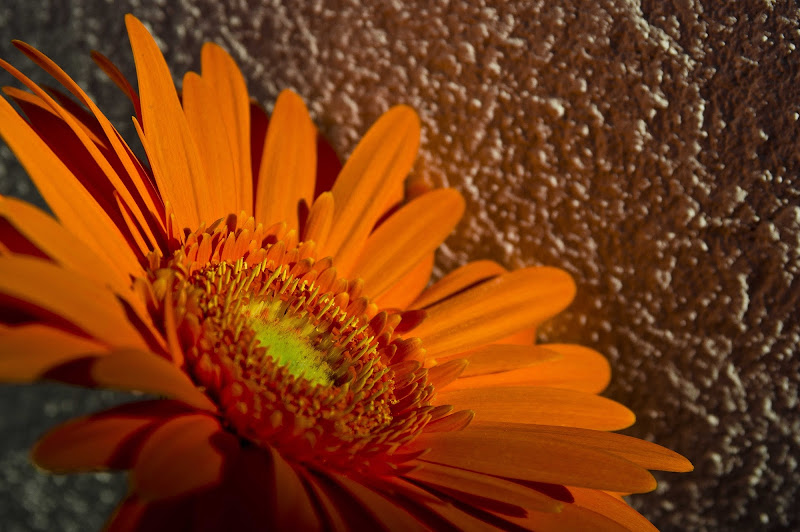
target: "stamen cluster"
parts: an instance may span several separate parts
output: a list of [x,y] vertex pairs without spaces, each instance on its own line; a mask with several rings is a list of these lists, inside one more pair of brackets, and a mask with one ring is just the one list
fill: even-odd
[[270,446],[300,462],[320,463],[328,467],[397,471],[400,456],[391,457],[399,447],[414,438],[436,413],[429,403],[433,390],[421,365],[422,353],[418,339],[404,339],[396,332],[405,316],[401,313],[377,312],[375,305],[361,295],[362,283],[339,278],[329,259],[314,260],[314,242],[298,243],[295,231],[285,232],[283,224],[264,230],[250,219],[240,228],[232,221],[192,233],[168,261],[151,256],[150,288],[155,313],[167,336],[174,327],[187,374],[219,407],[224,424],[242,440],[263,447]]

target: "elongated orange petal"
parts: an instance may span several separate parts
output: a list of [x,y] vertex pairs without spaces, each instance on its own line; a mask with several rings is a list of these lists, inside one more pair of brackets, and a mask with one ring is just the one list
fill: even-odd
[[[17,103],[22,109],[25,114],[30,120],[31,116],[30,110],[34,109],[49,114],[52,118],[63,122],[56,112],[43,100],[39,97],[26,91],[13,87],[3,87],[3,92]],[[104,141],[97,134],[89,124],[72,114],[65,108],[63,112],[68,113],[81,128],[81,129],[91,141],[98,145],[103,145]],[[62,126],[68,128],[67,124],[63,123]],[[41,134],[41,128],[37,131]]]
[[463,372],[469,363],[466,359],[457,358],[444,363],[438,364],[428,369],[428,382],[433,385],[439,391],[457,379]]
[[538,324],[532,327],[526,328],[506,337],[498,339],[496,343],[500,344],[523,345],[531,345],[535,343]]
[[557,355],[536,365],[502,373],[496,373],[454,383],[453,388],[508,386],[539,386],[568,389],[590,393],[600,393],[610,382],[610,367],[604,356],[593,350],[579,345],[563,344],[545,344],[538,346],[529,346],[530,350],[541,350]]
[[99,286],[106,285],[125,301],[139,318],[141,322],[151,333],[153,338],[159,343],[160,334],[156,330],[143,301],[133,293],[129,272],[119,271],[116,263],[109,263],[105,257],[96,255],[92,250],[49,215],[25,202],[11,198],[0,198],[0,217],[4,218],[40,250],[44,252],[53,260],[68,269],[94,282]]
[[91,375],[97,384],[109,388],[140,391],[164,395],[184,402],[200,410],[216,411],[216,406],[201,392],[195,386],[186,374],[164,358],[145,351],[130,349],[118,349],[101,358],[97,358],[91,365]]
[[235,141],[227,135],[224,117],[208,80],[193,72],[189,72],[184,77],[182,88],[182,103],[187,122],[198,150],[198,154],[208,177],[208,193],[215,201],[208,220],[215,220],[229,214],[238,212],[239,196],[240,192],[235,178],[237,169],[234,165],[238,163],[238,147],[230,144]]
[[0,260],[0,293],[18,299],[23,306],[31,305],[38,309],[42,309],[73,324],[92,336],[110,345],[121,345],[135,347],[148,348],[140,334],[129,322],[124,308],[110,291],[77,273],[66,270],[49,261],[23,256],[2,256]]
[[69,421],[51,430],[37,443],[32,451],[32,458],[38,466],[53,472],[69,472],[102,469],[126,469],[131,467],[141,445],[151,429],[168,420],[191,411],[186,405],[170,400],[155,399],[128,403],[94,414]]
[[431,252],[421,259],[413,269],[400,279],[393,284],[389,289],[375,299],[375,302],[379,308],[396,308],[403,309],[410,308],[411,303],[417,298],[424,289],[430,280],[433,269],[435,258],[435,254]]
[[546,344],[542,346],[563,355],[561,359],[550,362],[541,366],[541,371],[535,382],[544,386],[561,387],[585,391],[592,393],[599,393],[607,387],[611,378],[611,369],[607,359],[601,353],[584,346],[572,344]]
[[[559,514],[552,514],[536,512],[531,512],[526,518],[502,517],[511,523],[520,527],[524,530],[534,530],[538,532],[571,532],[578,531],[607,532],[630,532],[628,528],[607,516],[590,510],[576,504],[566,504]],[[652,530],[651,528],[645,528],[641,531]]]
[[96,255],[90,248],[51,216],[30,204],[14,198],[0,198],[0,215],[4,218],[31,242],[56,262],[101,284],[107,283],[123,293],[128,291],[130,284],[129,279],[115,268],[115,264],[107,262],[106,257]]
[[339,474],[329,474],[332,479],[354,498],[381,523],[383,528],[389,532],[422,531],[428,529],[413,516],[384,495],[361,483]]
[[351,277],[361,277],[364,281],[364,293],[373,298],[381,295],[403,276],[409,272],[425,257],[436,249],[453,230],[463,214],[464,208],[464,201],[459,192],[453,189],[440,189],[425,194],[406,205],[391,216],[369,236],[358,258],[350,271]]
[[476,420],[499,422],[510,422],[559,425],[601,430],[620,430],[633,424],[635,420],[634,414],[624,406],[609,399],[591,394],[569,390],[534,386],[524,387],[504,387],[497,386],[488,388],[476,388],[446,389],[438,394],[438,402],[442,404],[451,404],[458,408],[468,408],[476,411]]
[[234,173],[231,177],[232,184],[238,192],[237,209],[230,212],[238,213],[244,210],[250,215],[253,211],[253,179],[251,162],[250,117],[250,103],[245,80],[232,57],[220,47],[212,43],[205,43],[201,52],[202,78],[207,80],[215,98],[224,122],[224,129],[230,147]]
[[507,273],[491,281],[481,284],[427,308],[428,318],[414,330],[414,335],[422,339],[429,356],[443,356],[476,348],[501,338],[554,315],[564,309],[571,301],[575,292],[575,285],[571,277],[562,270],[549,267],[533,267]]
[[0,133],[23,165],[45,200],[64,226],[94,250],[98,254],[117,264],[120,270],[137,274],[142,271],[134,255],[113,222],[92,197],[78,182],[72,174],[45,143],[15,111],[5,99],[0,98]]
[[480,427],[470,427],[464,431],[428,434],[422,434],[408,446],[409,450],[431,448],[430,452],[422,458],[422,462],[431,462],[502,477],[633,493],[652,491],[656,486],[655,480],[647,470],[634,463],[614,455],[568,443],[553,441],[546,436],[529,433],[524,434]]
[[30,324],[17,327],[10,327],[0,332],[0,382],[30,382],[38,379],[49,369],[70,360],[91,354],[102,353],[108,350],[103,344],[40,324]]
[[468,426],[474,418],[475,414],[473,410],[462,410],[445,416],[428,423],[423,429],[424,432],[446,432],[462,430]]
[[685,458],[679,454],[657,444],[620,434],[602,431],[571,427],[562,427],[550,425],[533,425],[521,423],[497,423],[477,422],[476,427],[511,433],[533,433],[548,437],[553,441],[559,441],[599,450],[617,455],[650,470],[657,470],[679,472],[687,472],[693,470],[692,464]]
[[595,512],[613,520],[632,532],[657,532],[657,528],[629,505],[618,498],[602,491],[571,487],[570,491],[575,499],[575,505]]
[[326,490],[317,478],[307,473],[302,476],[304,481],[309,487],[309,491],[313,494],[314,498],[321,510],[321,515],[328,529],[335,532],[346,532],[352,528],[347,523],[347,519],[348,515],[353,515],[346,509],[336,504],[331,498]]
[[179,226],[195,230],[202,222],[213,223],[213,199],[209,194],[207,176],[202,165],[184,114],[179,102],[169,69],[157,45],[145,27],[133,15],[126,15],[125,19],[136,66],[140,95],[142,102],[142,126],[149,147],[148,155],[156,181],[165,201],[171,201]]
[[146,500],[163,499],[191,493],[211,487],[219,483],[224,473],[225,461],[224,452],[216,447],[213,439],[232,438],[231,434],[226,434],[215,418],[201,414],[189,414],[169,420],[152,433],[142,447],[130,475],[130,480],[133,491]]
[[100,52],[92,51],[91,56],[93,60],[106,74],[109,78],[130,100],[134,108],[136,117],[141,120],[141,106],[138,94],[129,81],[113,62]]
[[[110,153],[103,133],[93,117],[65,96],[60,97],[65,102],[69,102],[74,114],[58,106],[52,99],[47,102],[37,96],[15,91],[6,91],[14,94],[13,98],[21,107],[32,127],[58,158],[64,163],[79,182],[96,201],[123,234],[128,238],[137,257],[143,257],[160,241],[155,238],[142,213],[130,195],[117,172],[121,170],[114,157],[106,158]],[[45,94],[41,89],[37,89],[40,94]],[[94,129],[100,130],[96,135]],[[148,242],[144,245],[145,236]]]
[[36,465],[46,470],[57,473],[64,473],[107,469],[115,467],[115,459],[127,441],[152,423],[152,419],[144,417],[130,417],[116,416],[104,418],[82,418],[70,421],[52,430],[36,444],[32,451],[32,459]]
[[[274,495],[273,505],[271,509],[274,517],[275,529],[286,530],[295,525],[299,530],[316,530],[320,529],[319,519],[310,499],[309,494],[298,473],[278,452],[270,448],[269,452],[272,457],[273,477],[269,492]],[[263,481],[269,482],[270,478]]]
[[[432,526],[433,529],[452,530],[457,530],[481,532],[495,532],[500,529],[494,521],[490,524],[489,520],[486,516],[493,517],[489,514],[481,511],[476,511],[474,506],[456,501],[455,503],[449,502],[445,504],[424,504],[425,508],[433,514],[438,519],[443,520],[444,525]],[[433,524],[437,522],[432,520]]]
[[333,219],[334,208],[334,202],[332,194],[328,191],[318,196],[311,207],[304,229],[303,241],[313,241],[319,244],[325,242],[329,235]]
[[[34,48],[20,41],[12,41],[15,46],[58,81],[92,112],[113,151],[122,165],[134,189],[129,191],[126,186],[119,187],[119,180],[111,173],[109,177],[122,195],[131,210],[137,213],[137,219],[141,220],[141,213],[160,213],[160,207],[159,203],[152,193],[152,189],[137,168],[138,164],[132,153],[119,134],[106,117],[82,89],[56,64],[46,56]],[[144,211],[140,211],[132,196],[134,190],[144,205]],[[105,158],[97,160],[102,164]],[[160,222],[158,218],[154,221]],[[96,158],[96,153],[92,152]]]
[[255,197],[255,218],[267,226],[277,222],[286,221],[288,229],[298,229],[298,205],[303,200],[307,206],[311,205],[314,191],[316,166],[316,129],[301,98],[291,90],[284,90],[277,99],[266,138],[258,178]]
[[398,106],[389,110],[377,120],[357,146],[341,171],[332,189],[336,210],[330,237],[322,249],[323,255],[334,255],[336,268],[346,272],[355,259],[370,232],[410,170],[418,149],[420,130],[420,122],[415,112],[407,106]]
[[410,304],[410,308],[424,308],[453,295],[481,282],[505,273],[506,269],[493,261],[483,260],[468,263],[449,273],[422,293],[417,299]]
[[420,468],[403,476],[419,481],[427,485],[443,488],[447,493],[459,498],[457,492],[501,501],[527,509],[543,512],[557,512],[561,510],[563,503],[522,485],[495,477],[480,473],[441,465],[433,463],[426,463]]
[[537,365],[543,362],[560,359],[561,355],[542,346],[533,345],[490,344],[470,352],[459,355],[470,362],[463,373],[461,378],[498,374],[503,374],[508,371]]

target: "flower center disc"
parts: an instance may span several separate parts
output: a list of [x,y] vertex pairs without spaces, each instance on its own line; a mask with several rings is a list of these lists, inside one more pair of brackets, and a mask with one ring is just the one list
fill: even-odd
[[[234,260],[197,261],[196,246],[179,250],[160,268],[151,270],[151,282],[166,331],[173,319],[189,376],[218,405],[225,425],[242,439],[262,447],[274,447],[297,460],[347,468],[368,466],[371,459],[392,454],[399,446],[413,438],[431,418],[428,399],[433,392],[418,361],[418,345],[398,337],[392,331],[400,320],[383,312],[369,318],[370,302],[359,297],[360,285],[337,278],[330,262],[299,258],[304,252],[284,241],[267,244],[259,238],[260,251]],[[197,240],[209,239],[224,242],[229,229],[195,233]],[[294,253],[269,253],[277,248],[280,252],[293,247]]]

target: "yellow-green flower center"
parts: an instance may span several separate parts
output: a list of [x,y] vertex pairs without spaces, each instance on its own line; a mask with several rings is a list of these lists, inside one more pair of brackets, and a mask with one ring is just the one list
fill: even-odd
[[266,349],[265,354],[295,377],[306,380],[313,385],[330,386],[333,382],[333,372],[328,363],[324,360],[325,354],[314,348],[312,341],[320,335],[314,324],[304,316],[290,315],[281,309],[282,305],[280,301],[250,303],[243,311],[251,318],[248,323],[260,345]]

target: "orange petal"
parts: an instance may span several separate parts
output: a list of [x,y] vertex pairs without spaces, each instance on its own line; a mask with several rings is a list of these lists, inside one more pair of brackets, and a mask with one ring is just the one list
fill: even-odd
[[397,308],[402,309],[411,308],[411,304],[420,294],[429,282],[433,268],[436,255],[432,252],[422,258],[414,268],[403,277],[397,281],[385,292],[374,300],[379,308]]
[[426,424],[423,429],[424,432],[443,432],[458,431],[462,430],[468,426],[474,418],[475,414],[473,410],[462,410],[452,414],[439,418]]
[[[106,117],[82,89],[56,64],[46,56],[34,48],[20,41],[12,41],[15,46],[58,81],[92,112],[107,140],[109,145],[123,167],[128,180],[124,186],[115,173],[104,167],[104,171],[115,187],[120,193],[131,210],[136,213],[138,220],[144,225],[142,214],[163,212],[157,197],[153,194],[153,190],[138,168],[138,162],[119,134]],[[99,155],[91,146],[86,147],[102,167],[106,161],[105,157]],[[134,191],[144,205],[144,211],[140,210],[137,203],[133,198]],[[128,190],[128,185],[132,185],[132,189]],[[37,87],[29,85],[33,90]],[[74,129],[75,125],[69,124]],[[52,108],[58,112],[58,108]],[[160,222],[158,218],[154,221]]]
[[110,345],[122,345],[147,349],[147,345],[138,331],[129,321],[124,307],[112,292],[77,273],[66,270],[48,261],[40,259],[18,255],[0,257],[0,293],[17,299],[23,307],[31,305],[37,309],[42,309],[77,326],[93,337]]
[[688,472],[693,470],[692,464],[683,456],[657,444],[620,434],[602,431],[571,427],[562,427],[550,425],[532,425],[520,423],[478,423],[474,426],[505,432],[533,433],[547,437],[554,441],[558,441],[593,449],[617,455],[650,470],[657,470],[679,472]]
[[117,389],[134,390],[168,396],[184,402],[200,410],[216,411],[216,406],[192,382],[187,375],[167,360],[152,353],[131,349],[118,349],[101,358],[96,359],[91,366],[91,377],[101,386]]
[[346,532],[353,528],[347,524],[347,518],[353,514],[333,501],[326,490],[318,479],[312,475],[308,474],[303,476],[304,481],[309,487],[309,491],[313,494],[314,498],[321,510],[326,529],[335,532]]
[[325,192],[316,198],[310,210],[304,229],[303,241],[313,241],[319,244],[325,242],[329,235],[333,219],[334,208],[333,195],[329,192]]
[[468,387],[521,386],[538,386],[567,389],[596,394],[604,390],[610,380],[610,366],[604,356],[593,350],[579,345],[559,344],[545,344],[537,346],[530,346],[529,349],[552,353],[556,356],[535,365],[501,373],[495,373],[457,382],[451,388]]
[[[470,362],[461,376],[463,378],[499,374],[513,370],[530,367],[548,361],[560,359],[561,355],[542,346],[533,345],[490,344],[471,352],[458,355]],[[457,387],[461,383],[456,383]]]
[[[274,497],[272,511],[274,518],[275,528],[279,530],[287,530],[292,526],[300,530],[316,530],[320,529],[319,519],[310,499],[308,491],[295,470],[278,452],[270,447],[269,451],[272,457],[273,473],[272,479],[274,483],[269,491]],[[269,483],[269,478],[263,480]]]
[[332,473],[327,475],[354,498],[381,524],[383,529],[389,532],[422,531],[428,529],[411,514],[386,496],[359,482],[344,475]]
[[94,420],[85,418],[69,422],[49,432],[32,450],[32,459],[37,466],[54,473],[67,473],[115,468],[115,458],[123,446],[140,431],[152,424],[152,419],[113,417],[111,418]]
[[4,329],[0,334],[0,380],[4,382],[29,382],[37,380],[48,370],[65,362],[91,354],[107,352],[107,347],[100,343],[40,324],[30,324]]
[[[59,106],[51,99],[50,103],[56,108],[57,112],[39,97],[20,91],[6,90],[25,113],[32,127],[46,144],[53,150],[54,155],[62,161],[73,175],[112,220],[120,231],[138,244],[146,234],[148,244],[132,246],[137,257],[144,257],[156,244],[149,226],[143,225],[145,218],[138,206],[133,205],[133,200],[127,192],[121,179],[116,172],[121,170],[118,166],[112,167],[116,161],[112,158],[106,161],[105,157],[109,153],[102,129],[96,135],[93,129],[99,129],[96,120],[80,107],[71,112]],[[73,108],[79,106],[62,94],[59,98]],[[126,194],[127,200],[120,194],[120,189]],[[132,223],[127,223],[129,217]]]
[[625,502],[614,496],[598,490],[570,487],[570,491],[575,499],[575,505],[597,513],[613,520],[632,532],[657,532],[657,528]]
[[404,180],[411,168],[419,146],[420,125],[419,118],[413,110],[406,106],[398,106],[391,109],[379,118],[359,143],[341,171],[332,190],[336,209],[330,237],[323,247],[322,254],[334,256],[336,268],[343,272],[348,270],[380,216],[401,187]]
[[0,198],[0,217],[4,218],[31,242],[52,259],[66,268],[94,282],[99,286],[106,285],[121,297],[151,333],[153,338],[159,343],[160,336],[153,326],[149,313],[140,297],[132,292],[130,273],[119,271],[116,263],[109,263],[105,257],[98,256],[88,247],[49,215],[28,203],[12,198]]
[[573,504],[565,505],[560,514],[555,515],[532,512],[526,519],[507,518],[513,523],[528,529],[545,532],[570,532],[576,530],[588,530],[606,532],[653,532],[657,530],[651,523],[623,501],[602,491],[584,488],[568,487],[574,498]]
[[514,271],[469,289],[427,308],[428,315],[426,320],[414,330],[414,335],[422,339],[429,357],[439,357],[476,348],[509,335],[514,332],[553,316],[565,308],[571,301],[575,292],[575,285],[571,277],[563,270],[549,267],[534,267]]
[[[606,516],[575,504],[566,504],[559,514],[552,514],[536,512],[532,512],[525,518],[502,517],[511,523],[525,530],[534,530],[538,532],[572,532],[585,530],[595,532],[630,532],[625,526]],[[648,528],[640,530],[653,530]]]
[[409,308],[421,308],[426,307],[479,283],[500,275],[506,272],[505,268],[492,261],[484,260],[469,263],[449,273],[423,293],[411,304]]
[[61,473],[107,469],[123,469],[132,466],[131,457],[135,455],[152,427],[176,416],[187,413],[186,407],[169,400],[150,400],[126,404],[95,414],[72,420],[51,430],[35,444],[31,454],[33,460],[36,465],[51,472]]
[[0,216],[6,219],[33,244],[56,262],[101,284],[108,283],[118,292],[125,293],[129,291],[130,283],[129,279],[115,268],[113,263],[107,262],[105,257],[98,256],[78,238],[52,217],[29,203],[13,198],[0,198]]
[[142,124],[148,147],[148,156],[155,178],[164,200],[171,202],[178,223],[181,228],[187,227],[194,231],[203,222],[213,222],[214,200],[209,194],[207,178],[183,111],[178,99],[169,69],[157,45],[145,27],[133,15],[126,15],[125,20],[135,61],[142,107]]
[[234,164],[238,164],[238,146],[232,145],[235,140],[227,135],[225,121],[213,88],[210,85],[210,81],[193,72],[188,72],[184,77],[182,87],[182,102],[186,120],[198,150],[198,154],[207,175],[212,177],[207,182],[209,196],[214,199],[214,208],[209,215],[208,220],[216,220],[229,214],[239,212],[240,193]]
[[346,532],[354,530],[381,530],[380,522],[371,516],[358,501],[352,497],[326,475],[321,473],[313,474],[306,471],[303,475],[305,481],[322,511],[321,517],[325,522],[325,529],[340,532]]
[[458,358],[429,368],[427,378],[428,382],[434,386],[437,392],[459,378],[469,363],[466,359]]
[[106,74],[109,78],[130,100],[134,107],[135,113],[138,119],[141,119],[141,106],[138,94],[131,84],[121,71],[116,66],[111,60],[104,55],[96,51],[92,51],[91,56],[93,60]]
[[623,458],[594,449],[552,440],[546,436],[529,433],[510,432],[481,427],[470,427],[464,431],[454,432],[423,434],[406,447],[410,450],[432,449],[420,460],[502,477],[565,485],[630,492],[645,492],[653,490],[656,486],[655,480],[647,470]]
[[497,340],[496,343],[501,344],[524,345],[528,346],[536,343],[538,324],[533,326],[519,331],[509,336]]
[[437,248],[453,230],[463,214],[464,208],[464,201],[460,193],[453,189],[440,189],[425,194],[402,207],[377,228],[368,238],[357,259],[349,272],[351,277],[362,277],[365,285],[365,294],[373,298],[379,296],[389,289],[393,283],[412,270],[426,256]]
[[433,463],[425,463],[421,468],[403,476],[430,486],[441,488],[447,493],[464,502],[473,502],[480,506],[480,502],[463,495],[486,499],[492,499],[527,509],[543,512],[558,512],[562,509],[563,503],[522,485],[492,476],[467,470],[454,468]]
[[223,48],[211,43],[205,43],[201,52],[202,77],[209,82],[210,89],[214,92],[217,104],[224,122],[224,129],[229,140],[234,173],[231,177],[235,188],[238,192],[237,209],[230,212],[238,213],[244,210],[248,213],[253,213],[253,179],[251,162],[250,115],[250,103],[245,80],[232,57]]
[[298,208],[301,201],[305,201],[306,205],[311,205],[314,191],[316,166],[316,129],[301,98],[291,90],[284,90],[277,99],[267,132],[257,183],[255,199],[255,219],[266,225],[286,221],[288,229],[298,229]]
[[117,264],[120,271],[138,274],[141,270],[134,255],[114,223],[87,191],[79,183],[74,176],[45,143],[15,111],[5,99],[0,98],[0,133],[17,156],[47,203],[64,226],[90,247],[98,254]]
[[145,500],[162,499],[194,493],[218,484],[222,479],[226,462],[226,455],[237,443],[231,435],[224,432],[220,424],[215,418],[201,414],[192,414],[177,417],[164,423],[150,435],[142,447],[130,475],[131,489]]
[[609,399],[595,395],[566,389],[547,388],[535,386],[521,387],[503,387],[447,389],[437,394],[437,403],[442,404],[450,404],[458,408],[475,409],[477,421],[530,423],[548,425],[568,426],[600,430],[620,430],[633,424],[635,420],[634,414],[624,406]]
[[475,506],[455,500],[446,504],[426,504],[425,507],[437,518],[443,520],[445,524],[438,526],[443,530],[457,530],[481,532],[494,532],[502,529],[498,524],[498,520],[491,514],[482,510],[478,510]]
[[[463,388],[505,386],[538,386],[568,389],[595,394],[601,392],[607,385],[610,380],[610,367],[605,357],[593,350],[579,345],[559,344],[544,344],[536,346],[527,346],[530,351],[540,350],[556,356],[541,361],[534,366],[524,367],[501,373],[496,373],[458,381],[450,389]],[[504,346],[502,347],[522,349],[526,346]]]
[[[13,100],[22,110],[25,115],[31,120],[31,113],[36,111],[47,114],[53,122],[57,121],[61,127],[71,132],[68,125],[62,120],[61,116],[52,109],[42,98],[23,90],[13,87],[3,87],[3,92]],[[96,122],[92,124],[85,118],[89,115],[84,111],[84,116],[80,117],[66,109],[61,109],[62,112],[70,115],[70,116],[92,142],[99,146],[105,145],[104,141],[101,137],[96,131]],[[44,133],[50,133],[49,131],[45,132],[41,126],[37,128],[33,123],[35,129],[40,136]]]

